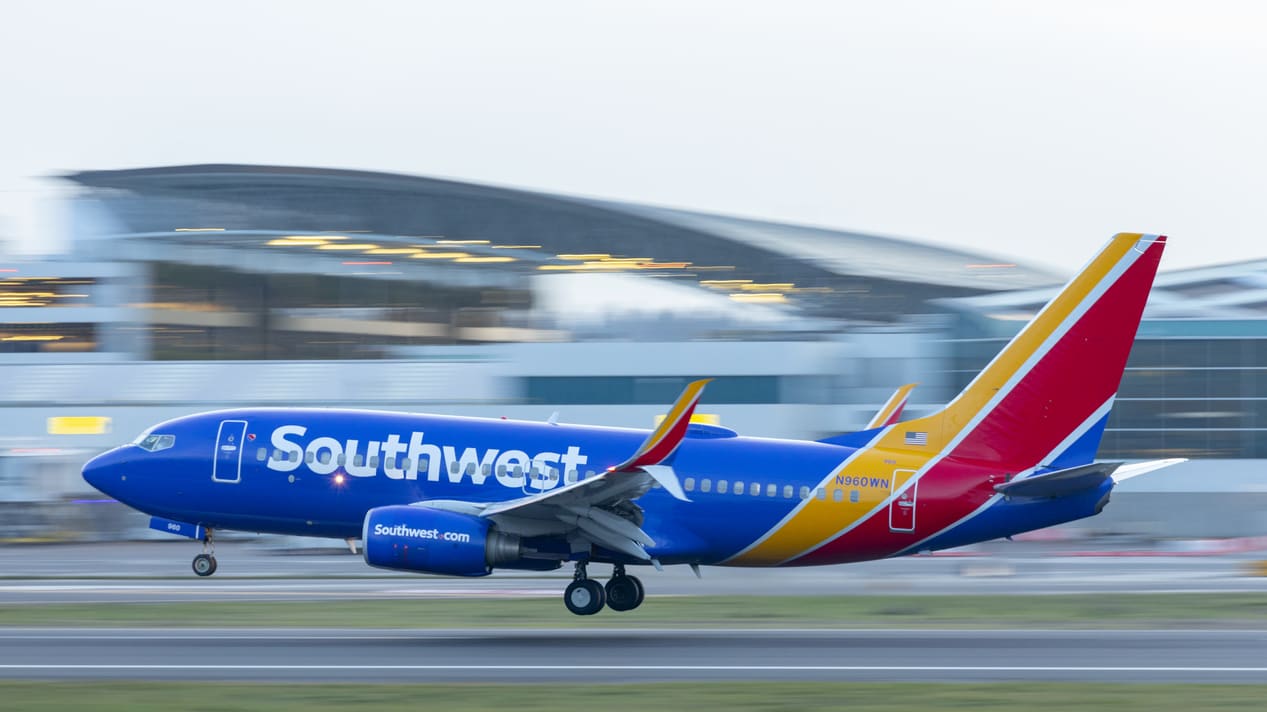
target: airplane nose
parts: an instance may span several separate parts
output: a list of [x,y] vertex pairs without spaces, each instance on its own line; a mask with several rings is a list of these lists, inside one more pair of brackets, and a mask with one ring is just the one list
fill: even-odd
[[113,496],[108,487],[109,474],[117,460],[114,449],[93,457],[85,464],[82,470],[82,477],[92,487],[108,495]]

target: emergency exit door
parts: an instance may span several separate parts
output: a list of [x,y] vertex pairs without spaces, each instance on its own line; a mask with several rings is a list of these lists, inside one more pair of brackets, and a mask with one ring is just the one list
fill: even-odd
[[242,420],[224,420],[219,426],[213,463],[212,479],[217,482],[232,483],[240,482],[242,458],[245,442],[247,422]]
[[889,525],[892,532],[914,532],[916,524],[916,511],[918,480],[911,483],[910,487],[902,490],[905,485],[914,478],[916,470],[894,470],[891,482],[891,490],[890,495],[900,490],[900,494],[891,499],[889,507]]

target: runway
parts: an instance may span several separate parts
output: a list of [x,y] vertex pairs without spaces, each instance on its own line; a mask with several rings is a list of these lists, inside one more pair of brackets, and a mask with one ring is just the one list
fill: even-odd
[[553,683],[671,681],[1087,681],[1267,683],[1267,631],[951,630],[760,630],[656,629],[517,630],[459,629],[416,631],[325,629],[191,629],[187,630],[27,628],[0,630],[0,677],[34,679],[240,680],[362,682],[542,682]]

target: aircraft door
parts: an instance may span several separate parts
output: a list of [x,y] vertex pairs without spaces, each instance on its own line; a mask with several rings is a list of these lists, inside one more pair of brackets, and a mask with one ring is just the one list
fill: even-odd
[[[891,531],[898,532],[914,532],[916,521],[916,509],[918,481],[915,481],[911,486],[903,491],[895,498],[891,500],[889,507],[889,523]],[[891,481],[891,494],[896,492],[915,476],[916,470],[900,469],[894,471]]]
[[213,462],[212,480],[217,482],[232,483],[240,482],[241,476],[241,465],[245,444],[247,422],[242,420],[225,420],[220,423],[217,437]]

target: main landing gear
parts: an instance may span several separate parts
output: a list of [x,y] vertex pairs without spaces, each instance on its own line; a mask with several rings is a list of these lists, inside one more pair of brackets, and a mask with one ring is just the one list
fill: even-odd
[[645,589],[638,578],[626,574],[624,566],[620,564],[615,565],[612,577],[605,586],[587,576],[586,562],[577,562],[573,583],[569,584],[564,593],[564,602],[569,611],[577,615],[592,615],[599,612],[605,605],[616,611],[628,611],[637,608],[645,599]]
[[212,531],[208,529],[203,539],[203,553],[195,556],[192,562],[192,568],[195,574],[201,577],[211,576],[217,569],[217,563],[214,553],[214,542],[212,536]]

